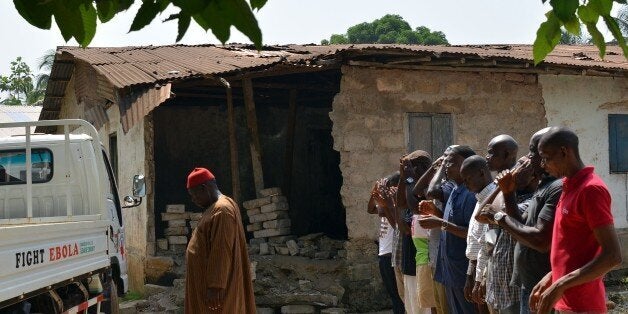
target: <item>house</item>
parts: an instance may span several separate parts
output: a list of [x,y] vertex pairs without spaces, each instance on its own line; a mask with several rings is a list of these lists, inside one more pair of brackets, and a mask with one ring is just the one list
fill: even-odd
[[525,154],[530,135],[549,124],[572,127],[579,135],[584,163],[593,164],[612,192],[614,221],[624,244],[628,239],[627,201],[628,171],[627,129],[628,109],[628,64],[618,47],[608,47],[603,61],[594,46],[558,46],[543,63],[533,66],[531,45],[474,46],[407,46],[403,45],[271,46],[259,52],[248,46],[171,46],[108,48],[58,47],[40,119],[82,118],[94,123],[112,159],[121,194],[131,190],[131,175],[143,172],[148,179],[146,203],[124,212],[132,289],[141,290],[145,281],[145,263],[155,252],[155,240],[163,236],[165,225],[160,215],[168,204],[184,203],[188,209],[193,207],[184,188],[185,176],[194,166],[207,166],[215,172],[222,190],[240,202],[255,198],[262,187],[282,187],[289,200],[293,234],[300,235],[323,232],[334,238],[346,240],[346,271],[344,301],[355,309],[368,309],[382,285],[378,281],[375,243],[379,221],[365,212],[373,181],[395,170],[402,154],[420,148],[437,157],[451,143],[467,144],[483,155],[489,139],[498,134],[509,133],[520,143],[520,153]]

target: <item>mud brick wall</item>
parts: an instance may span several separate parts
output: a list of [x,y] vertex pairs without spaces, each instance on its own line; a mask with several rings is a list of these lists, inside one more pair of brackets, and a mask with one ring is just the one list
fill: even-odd
[[[334,149],[340,152],[343,181],[341,192],[343,204],[346,208],[349,239],[347,244],[348,280],[345,301],[361,299],[365,302],[377,302],[380,291],[379,275],[376,262],[378,221],[377,216],[365,213],[370,190],[376,180],[396,170],[400,156],[406,153],[407,121],[407,113],[452,113],[454,143],[470,145],[479,154],[485,154],[487,144],[493,136],[504,133],[512,135],[520,144],[520,154],[526,154],[530,135],[547,125],[542,90],[535,74],[435,71],[373,68],[344,65],[340,92],[336,95],[330,117],[333,122]],[[377,304],[354,304],[353,308],[376,307]]]

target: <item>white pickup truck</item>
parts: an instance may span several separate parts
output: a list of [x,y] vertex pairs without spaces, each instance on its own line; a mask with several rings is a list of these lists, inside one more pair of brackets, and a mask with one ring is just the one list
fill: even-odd
[[[22,128],[25,135],[0,138],[0,313],[64,313],[83,312],[87,308],[108,313],[117,313],[117,296],[128,291],[128,281],[121,205],[113,172],[95,129],[91,124],[82,120],[54,120],[0,124],[0,128]],[[125,201],[130,207],[137,206],[145,194],[145,186],[143,176],[134,177],[133,197],[126,197]],[[64,131],[63,134],[32,134],[35,127],[54,126]]]

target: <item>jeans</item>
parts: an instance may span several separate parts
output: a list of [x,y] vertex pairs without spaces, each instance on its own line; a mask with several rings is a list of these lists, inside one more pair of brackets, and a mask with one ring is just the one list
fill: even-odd
[[379,265],[380,273],[385,287],[391,299],[393,307],[393,314],[404,314],[405,310],[403,301],[400,297],[397,288],[395,273],[393,268],[391,265],[391,257],[390,253],[385,255],[379,256]]

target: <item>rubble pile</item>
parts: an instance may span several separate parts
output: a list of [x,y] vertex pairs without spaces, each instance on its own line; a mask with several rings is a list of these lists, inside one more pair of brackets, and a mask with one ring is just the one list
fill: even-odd
[[252,255],[286,255],[307,257],[311,259],[330,259],[345,258],[347,253],[344,247],[344,241],[331,239],[322,233],[318,233],[297,237],[292,235],[286,236],[271,237],[267,239],[250,239],[249,252]]

